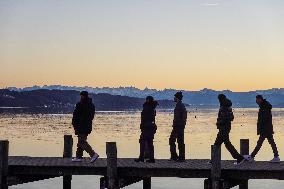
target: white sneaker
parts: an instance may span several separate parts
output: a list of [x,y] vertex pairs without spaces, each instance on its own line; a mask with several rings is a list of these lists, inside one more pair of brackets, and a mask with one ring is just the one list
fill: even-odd
[[233,164],[235,165],[240,165],[247,161],[245,158],[241,161],[239,163],[238,161]]
[[82,162],[82,158],[79,158],[75,157],[77,158],[72,158],[72,162]]
[[280,158],[279,157],[275,157],[269,162],[272,163],[280,163]]
[[251,155],[245,155],[243,156],[246,161],[253,162],[255,161],[254,158],[253,159]]
[[99,156],[96,152],[95,155],[92,157],[91,158],[90,163],[92,163],[96,161],[99,157]]

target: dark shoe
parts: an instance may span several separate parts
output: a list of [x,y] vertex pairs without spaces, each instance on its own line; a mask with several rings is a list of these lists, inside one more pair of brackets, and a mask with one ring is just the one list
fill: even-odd
[[178,160],[176,161],[181,162],[185,162],[185,158],[178,158]]
[[150,159],[145,162],[147,163],[155,163],[155,159]]
[[178,161],[178,157],[172,157],[168,160],[173,161]]
[[133,160],[138,163],[139,162],[144,162],[144,159],[143,158],[140,158]]

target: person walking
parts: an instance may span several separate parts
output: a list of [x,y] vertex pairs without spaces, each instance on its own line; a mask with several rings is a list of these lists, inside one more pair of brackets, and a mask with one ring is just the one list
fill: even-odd
[[87,91],[82,91],[80,94],[81,99],[79,103],[76,104],[76,107],[73,113],[72,124],[74,128],[76,134],[78,138],[76,157],[71,160],[74,162],[82,162],[83,154],[84,150],[85,151],[91,156],[90,163],[91,163],[95,162],[99,157],[99,156],[92,148],[87,141],[87,136],[91,133],[92,129],[92,122],[94,118],[95,112],[95,107],[93,103],[91,98],[89,98],[88,93]]
[[[176,104],[174,111],[174,118],[172,127],[172,131],[169,139],[170,151],[171,155],[170,160],[177,161],[181,161],[179,162],[185,161],[185,153],[184,134],[184,130],[186,125],[187,119],[187,111],[184,104],[182,102],[183,96],[182,92],[177,92],[174,96],[174,100]],[[177,154],[176,147],[176,140],[178,144],[179,155]]]
[[237,160],[237,164],[243,163],[245,159],[244,158],[243,156],[238,153],[238,152],[232,144],[229,136],[231,129],[231,123],[234,119],[234,115],[232,109],[232,102],[223,94],[218,95],[220,106],[218,114],[217,122],[216,124],[219,131],[216,138],[214,145],[220,145],[220,146],[224,143],[226,148],[231,154],[233,158]]
[[135,159],[135,162],[144,162],[145,160],[145,152],[146,144],[149,150],[149,160],[145,161],[148,163],[155,163],[154,152],[154,147],[153,143],[155,132],[156,134],[157,127],[155,121],[156,112],[156,108],[158,104],[158,102],[154,100],[153,96],[148,96],[146,99],[145,103],[143,105],[143,109],[141,113],[141,122],[140,127],[141,133],[139,141],[140,145],[140,154],[138,159]]
[[278,151],[273,135],[274,134],[272,120],[272,115],[271,111],[272,109],[272,105],[265,99],[264,99],[262,95],[257,95],[256,98],[256,102],[259,106],[258,118],[257,125],[257,135],[259,135],[259,138],[256,146],[253,152],[249,156],[245,156],[245,158],[249,161],[254,161],[254,159],[257,154],[261,148],[263,143],[265,139],[267,139],[271,146],[274,154],[274,158],[269,162],[276,163],[280,162],[279,154]]

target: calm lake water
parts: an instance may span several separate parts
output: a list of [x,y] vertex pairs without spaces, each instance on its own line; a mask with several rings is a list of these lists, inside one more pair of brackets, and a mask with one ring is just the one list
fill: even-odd
[[[14,115],[2,114],[0,117],[0,138],[10,140],[10,155],[41,156],[62,156],[63,148],[63,138],[64,134],[73,134],[73,130],[71,124],[72,115],[67,114],[55,115]],[[138,140],[140,132],[139,128],[140,120],[140,112],[98,112],[93,125],[93,131],[88,140],[101,157],[105,157],[105,143],[108,141],[116,141],[118,148],[118,157],[137,157],[139,152],[139,145]],[[187,158],[191,158],[210,159],[210,145],[214,143],[217,131],[215,125],[218,109],[191,109],[188,118],[185,137],[186,145],[186,154]],[[255,145],[257,140],[256,131],[257,109],[234,109],[235,119],[232,126],[231,139],[236,148],[239,149],[239,139],[250,138],[250,151]],[[158,129],[155,140],[155,154],[156,158],[169,158],[170,155],[169,151],[168,140],[171,130],[171,126],[173,115],[172,111],[162,111],[157,113],[157,121]],[[178,188],[185,189],[203,189],[203,179],[153,178],[153,188],[166,189]],[[275,137],[281,157],[284,161],[284,109],[273,109],[274,120]],[[74,176],[72,183],[74,189],[99,188],[99,177],[95,176]],[[21,188],[26,189],[46,188],[53,189],[62,187],[62,178],[53,179],[11,187],[15,189]],[[284,187],[284,181],[256,180],[249,181],[250,189],[276,189]],[[272,150],[266,140],[263,147],[257,156],[255,160],[270,160],[273,156]],[[230,155],[223,146],[222,151],[222,159],[232,159]],[[141,182],[129,187],[135,189],[141,188]]]

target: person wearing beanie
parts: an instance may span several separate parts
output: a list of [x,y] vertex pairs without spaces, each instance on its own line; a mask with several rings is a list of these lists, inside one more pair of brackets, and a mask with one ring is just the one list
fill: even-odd
[[218,114],[217,122],[216,124],[219,131],[216,138],[214,145],[220,145],[220,146],[224,143],[226,148],[231,154],[234,159],[237,159],[237,163],[239,164],[244,162],[244,157],[238,153],[238,152],[232,144],[230,140],[229,136],[231,129],[231,123],[234,119],[234,115],[232,109],[232,102],[223,94],[218,95],[220,106]]
[[278,150],[276,144],[274,140],[273,133],[274,135],[272,120],[272,115],[271,111],[272,109],[272,105],[265,99],[264,99],[262,95],[257,95],[256,98],[256,102],[259,106],[258,118],[257,125],[257,135],[259,135],[259,138],[256,146],[254,150],[251,154],[250,156],[245,156],[245,158],[249,161],[254,161],[254,159],[259,150],[260,150],[263,143],[265,139],[267,139],[272,148],[274,154],[274,158],[269,162],[274,163],[279,163],[280,161]]
[[[174,118],[172,127],[172,131],[169,139],[170,151],[171,155],[170,160],[177,161],[181,161],[181,162],[185,160],[185,153],[184,134],[184,130],[186,125],[187,119],[187,111],[184,104],[182,102],[183,96],[182,92],[177,92],[174,96],[174,100],[176,104],[176,106],[174,110]],[[176,147],[176,140],[178,144],[179,155],[177,154]]]
[[77,135],[78,139],[76,155],[77,156],[71,160],[74,162],[82,162],[83,155],[83,151],[85,151],[89,154],[91,158],[90,163],[94,162],[98,159],[99,155],[94,151],[87,141],[87,136],[91,133],[92,129],[92,122],[94,118],[95,112],[95,107],[93,103],[91,98],[89,98],[88,93],[87,91],[83,91],[79,94],[81,98],[79,103],[77,103],[75,109],[73,113],[72,124],[75,131],[75,135]]
[[146,145],[147,145],[149,152],[149,159],[145,162],[150,163],[155,163],[154,152],[154,147],[153,143],[155,132],[156,134],[157,127],[155,121],[156,112],[156,108],[158,104],[158,102],[154,100],[153,96],[148,96],[146,99],[145,103],[143,105],[143,109],[141,113],[141,122],[140,127],[141,133],[139,141],[140,145],[140,154],[138,159],[135,159],[135,162],[144,162],[145,160],[145,151]]

